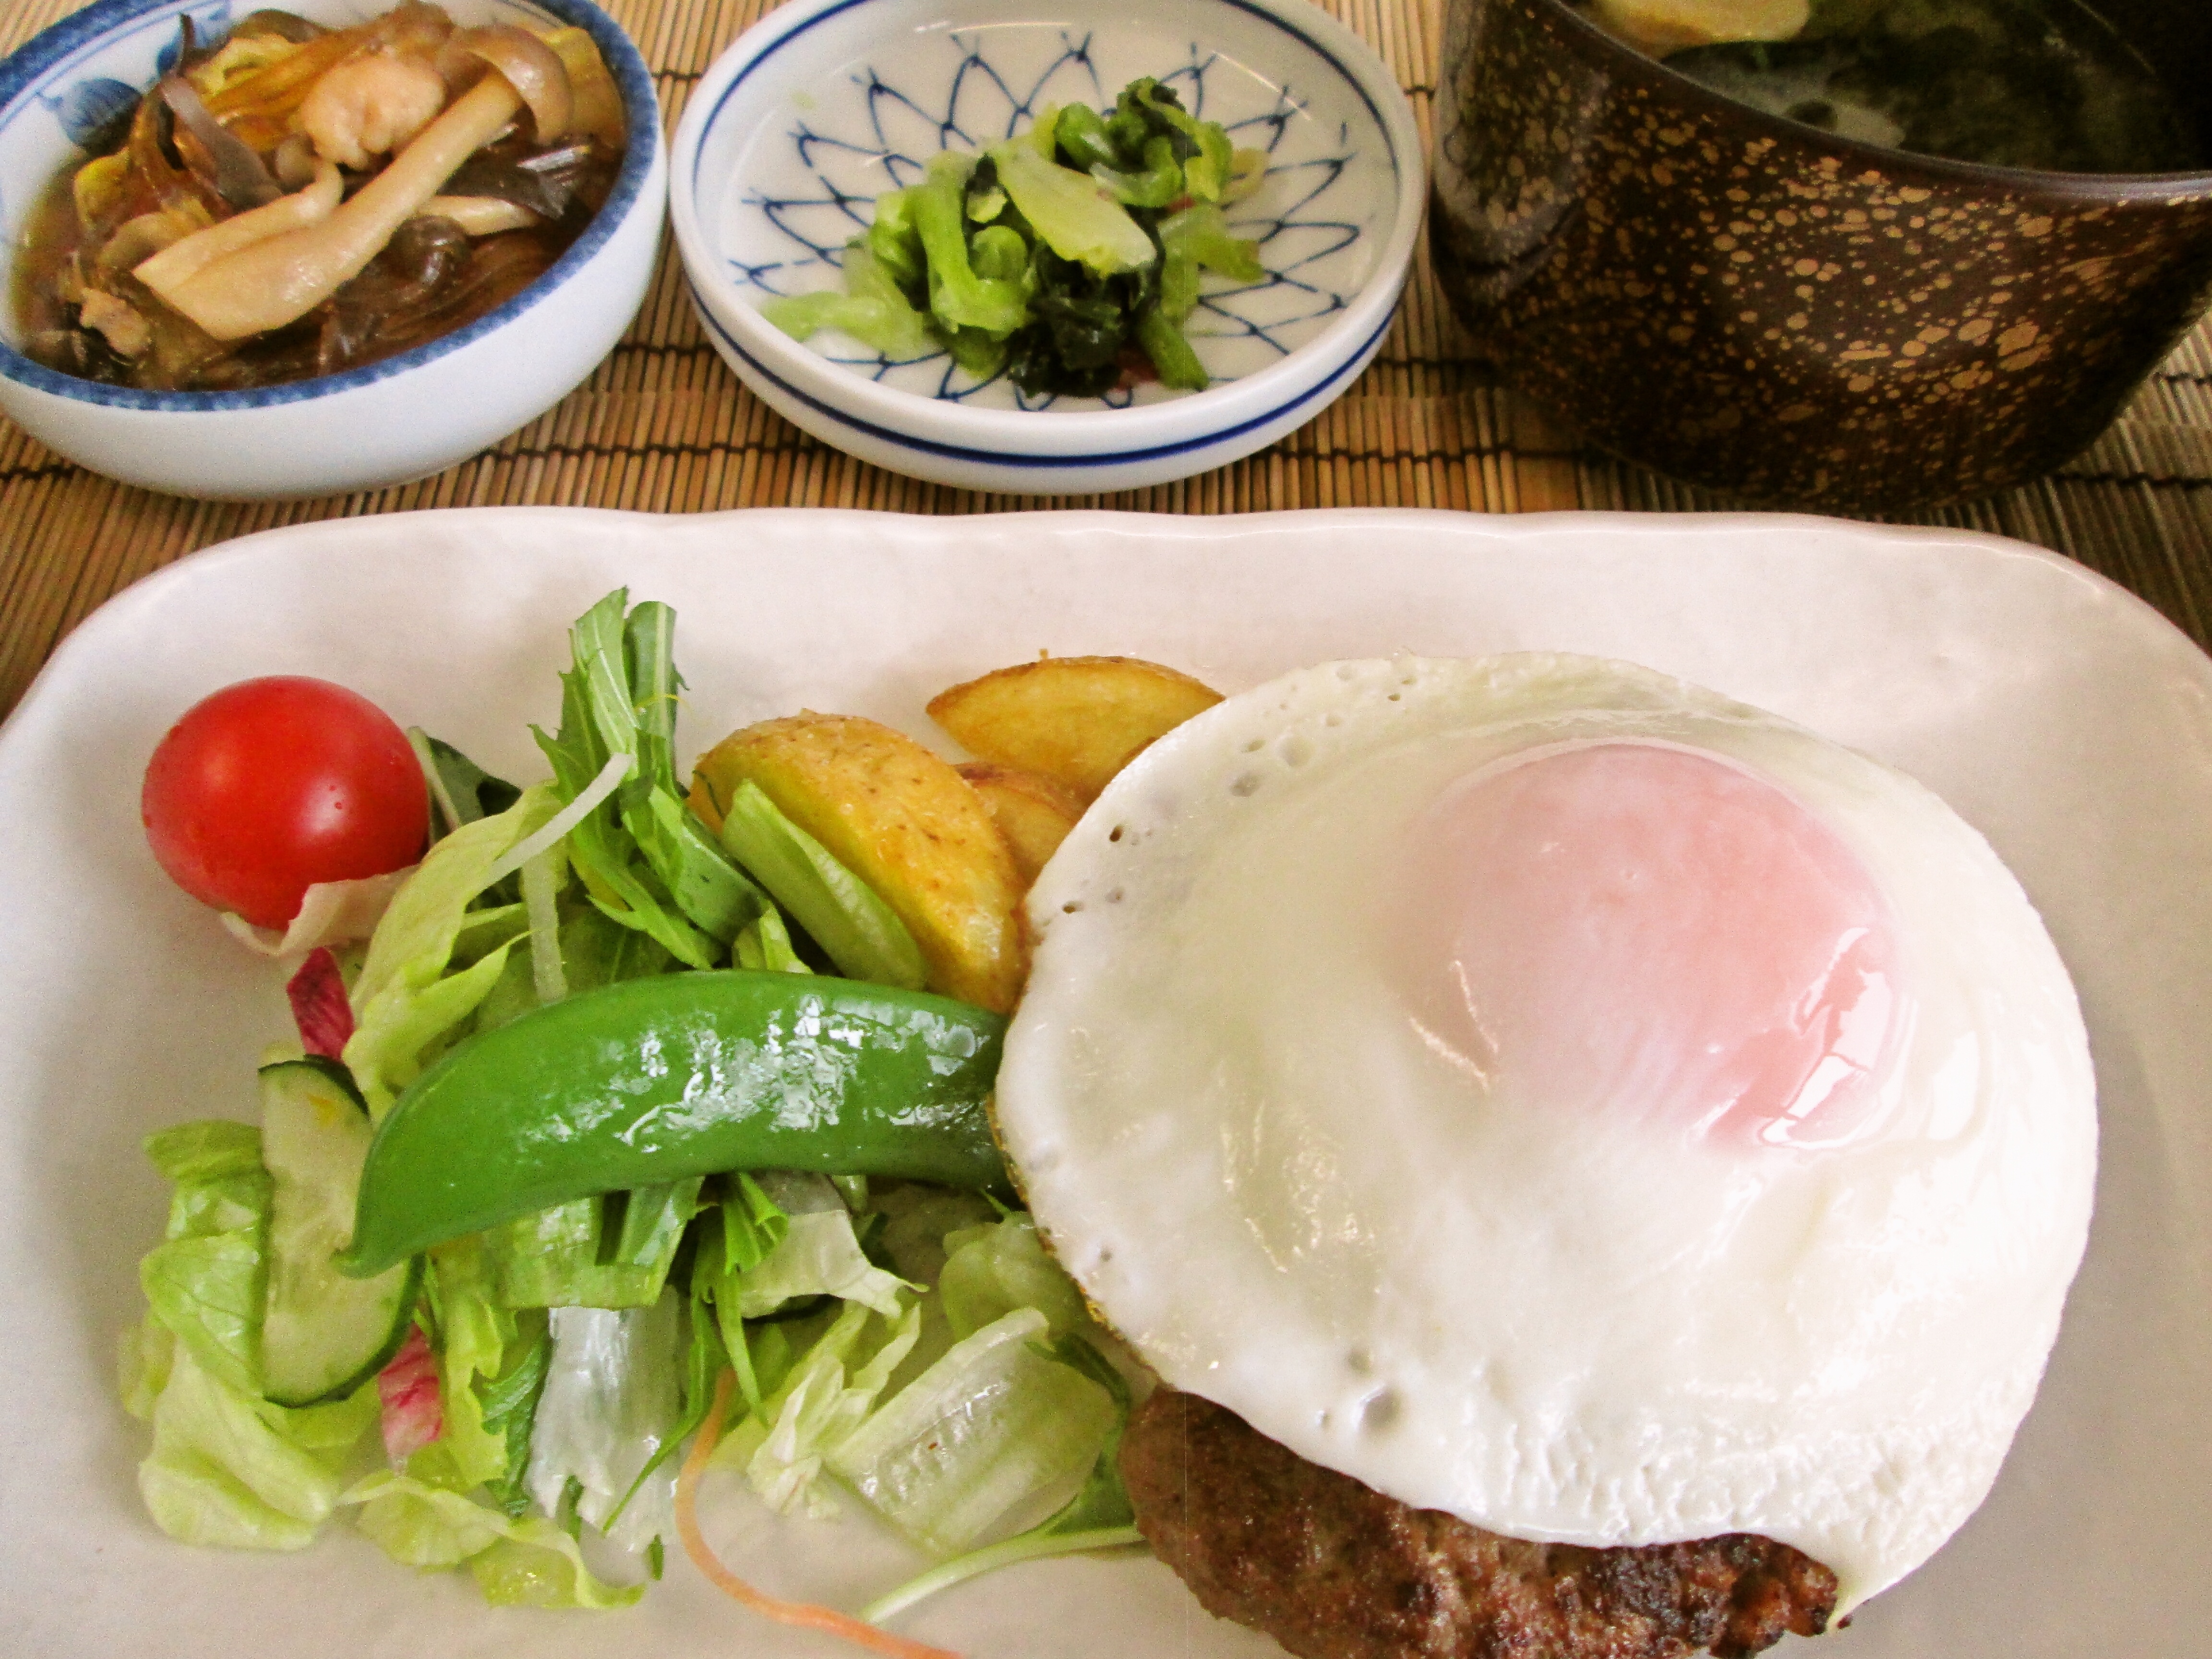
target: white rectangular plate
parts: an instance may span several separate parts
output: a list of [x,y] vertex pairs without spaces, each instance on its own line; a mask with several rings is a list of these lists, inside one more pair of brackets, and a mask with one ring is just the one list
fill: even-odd
[[[696,750],[741,722],[804,707],[866,714],[930,738],[922,704],[945,684],[1047,651],[1153,657],[1231,690],[1328,657],[1555,648],[1632,659],[1773,709],[1896,765],[1935,788],[1990,838],[2040,907],[2079,986],[2098,1063],[2104,1125],[2097,1223],[2045,1390],[1989,1504],[1931,1565],[1819,1644],[1838,1659],[2044,1659],[2197,1651],[2212,1622],[2212,662],[2145,605],[2073,563],[1987,537],[1769,517],[1479,516],[1369,510],[1211,520],[1079,514],[931,520],[816,510],[668,518],[556,509],[493,509],[345,520],[250,538],[174,565],[116,599],[70,637],[0,735],[0,1316],[9,1408],[0,1414],[0,1625],[8,1650],[52,1659],[203,1656],[829,1655],[842,1649],[757,1624],[678,1561],[638,1610],[599,1616],[484,1608],[465,1575],[412,1576],[339,1523],[304,1558],[188,1550],[157,1534],[134,1491],[144,1434],[116,1405],[112,1353],[139,1307],[135,1264],[160,1234],[164,1196],[137,1144],[151,1127],[206,1115],[252,1115],[252,1060],[287,1024],[280,979],[165,882],[143,847],[136,803],[143,764],[165,727],[200,695],[247,675],[295,672],[340,680],[512,776],[541,774],[526,723],[555,723],[567,623],[611,586],[675,604],[688,695],[680,741]],[[919,1611],[909,1632],[983,1659],[1265,1655],[1273,1644],[1206,1618],[1156,1562],[1048,1563],[979,1582]],[[903,1574],[908,1559],[862,1523],[781,1525],[731,1493],[709,1510],[709,1531],[736,1565],[776,1589],[856,1604]]]

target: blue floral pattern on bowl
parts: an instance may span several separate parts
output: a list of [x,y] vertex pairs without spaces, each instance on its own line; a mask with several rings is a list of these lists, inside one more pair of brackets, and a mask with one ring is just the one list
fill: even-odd
[[[0,177],[14,186],[0,195],[0,247],[19,246],[41,201],[65,171],[80,166],[92,141],[114,141],[118,119],[180,58],[185,20],[202,43],[225,39],[236,18],[254,8],[228,0],[95,0],[0,62]],[[320,379],[234,392],[151,392],[72,379],[31,361],[19,352],[21,320],[14,306],[0,297],[0,377],[88,404],[146,410],[201,411],[306,401],[397,375],[493,332],[584,264],[642,189],[653,157],[640,141],[655,131],[658,121],[642,113],[633,123],[632,143],[607,211],[566,252],[545,282],[466,325],[397,356]],[[541,28],[570,22],[601,32],[602,55],[609,55],[617,25],[580,0],[440,0],[465,24],[503,20]],[[344,27],[390,9],[395,0],[319,0],[298,9],[326,27]],[[639,112],[657,110],[649,77],[641,64],[614,66],[626,102]]]
[[[1373,253],[1362,233],[1372,217],[1375,165],[1345,119],[1320,112],[1303,88],[1275,82],[1194,40],[1103,42],[1098,32],[1048,22],[923,32],[897,55],[872,54],[814,89],[792,96],[787,119],[763,129],[737,171],[744,183],[725,206],[721,240],[731,282],[760,299],[837,287],[843,245],[866,227],[875,196],[915,181],[930,155],[945,149],[975,150],[1029,128],[1042,108],[1079,102],[1109,109],[1122,84],[1146,73],[1174,88],[1188,109],[1225,126],[1237,147],[1266,152],[1270,164],[1260,190],[1229,210],[1233,228],[1258,242],[1266,280],[1242,286],[1212,278],[1185,332],[1216,381],[1237,380],[1279,361],[1341,311],[1369,276]],[[896,362],[826,330],[810,343],[835,362],[902,392],[993,407],[1097,409],[1102,399],[1026,398],[1004,377],[977,383],[940,352]],[[1102,400],[1115,407],[1178,395],[1149,384]]]
[[[110,131],[137,103],[143,89],[111,77],[97,76],[73,82],[63,91],[34,93],[36,101],[54,114],[70,144],[89,149],[97,140],[111,136]],[[218,3],[202,9],[185,9],[171,20],[174,30],[155,54],[152,79],[171,73],[183,55],[183,23],[188,19],[200,40],[219,40],[228,34],[232,22],[231,0],[218,0]]]

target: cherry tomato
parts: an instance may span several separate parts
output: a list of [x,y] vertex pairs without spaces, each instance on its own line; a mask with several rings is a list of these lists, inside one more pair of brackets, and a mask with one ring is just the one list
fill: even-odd
[[234,684],[194,705],[164,738],[148,764],[142,796],[142,817],[156,861],[188,894],[260,926],[283,929],[296,914],[306,890],[316,883],[371,876],[404,867],[420,856],[428,832],[428,796],[418,762],[402,729],[376,706],[347,688],[310,678],[270,677]]

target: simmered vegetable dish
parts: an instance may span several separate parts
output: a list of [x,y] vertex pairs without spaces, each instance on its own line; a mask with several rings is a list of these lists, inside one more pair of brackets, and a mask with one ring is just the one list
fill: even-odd
[[550,266],[606,199],[622,158],[626,123],[622,99],[588,33],[571,27],[541,36],[509,24],[461,28],[438,6],[410,2],[361,26],[332,31],[283,11],[254,11],[219,41],[200,41],[186,16],[178,64],[92,144],[95,156],[58,178],[37,214],[17,265],[15,299],[28,356],[64,374],[149,390],[238,390],[303,380],[375,362],[453,331],[514,296]]

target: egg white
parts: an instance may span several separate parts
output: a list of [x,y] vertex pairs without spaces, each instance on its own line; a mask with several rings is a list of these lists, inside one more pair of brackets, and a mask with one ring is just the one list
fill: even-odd
[[[1519,1538],[1610,1547],[1753,1532],[1792,1545],[1837,1571],[1843,1612],[1922,1564],[1980,1504],[2034,1395],[2086,1238],[2096,1158],[2093,1073],[2072,988],[2039,917],[1989,846],[1928,790],[1778,718],[1630,665],[1534,654],[1468,661],[1409,659],[1322,665],[1231,698],[1153,744],[1109,787],[1042,872],[1029,901],[1036,957],[997,1087],[999,1130],[1043,1233],[1100,1311],[1170,1384],[1214,1400],[1302,1455],[1401,1500]],[[1685,1136],[1655,1112],[1597,1116],[1502,1097],[1424,1036],[1401,991],[1389,879],[1412,826],[1457,781],[1531,748],[1595,741],[1655,742],[1715,755],[1784,789],[1857,854],[1887,898],[1903,949],[1913,1015],[1883,1089],[1878,1132],[1838,1148],[1750,1148]]]

